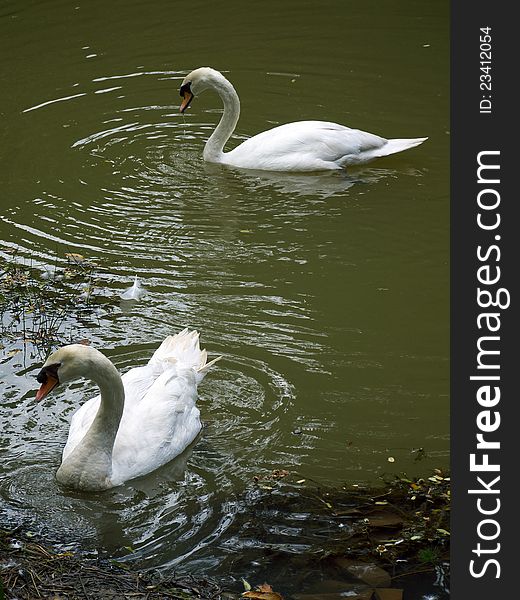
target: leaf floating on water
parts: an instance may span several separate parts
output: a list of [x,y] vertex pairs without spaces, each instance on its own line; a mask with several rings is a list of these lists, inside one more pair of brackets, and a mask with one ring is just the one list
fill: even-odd
[[78,253],[66,253],[65,255],[68,260],[77,264],[81,264],[85,261],[85,257],[82,255]]
[[[267,482],[273,482],[281,479],[290,475],[290,471],[283,469],[274,469],[271,473],[264,475],[254,475],[253,480],[257,483],[264,481]],[[271,488],[263,488],[266,489],[273,489]]]
[[121,299],[126,300],[138,300],[145,295],[147,290],[143,287],[139,283],[137,275],[136,275],[134,280],[134,284],[128,288],[123,291],[120,295]]
[[272,586],[266,583],[265,583],[258,586],[257,587],[258,590],[264,592],[273,592]]
[[413,459],[417,462],[427,457],[427,454],[424,448],[420,448],[412,450],[412,453],[416,453],[416,455]]
[[242,584],[243,582],[244,590],[246,591],[250,591],[252,588],[248,581],[247,581],[243,578],[241,578]]
[[289,475],[290,474],[288,470],[284,469],[276,469],[272,471],[271,476],[274,479],[280,479],[285,477]]
[[242,597],[251,598],[255,600],[283,600],[283,596],[278,593],[273,591],[272,587],[269,584],[265,583],[257,586],[255,590],[247,591],[242,593]]

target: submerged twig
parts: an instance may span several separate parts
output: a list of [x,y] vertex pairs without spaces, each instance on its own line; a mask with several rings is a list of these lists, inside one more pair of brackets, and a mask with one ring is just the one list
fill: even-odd
[[77,322],[87,317],[95,317],[95,305],[93,301],[94,277],[94,265],[76,254],[68,254],[66,264],[60,268],[56,265],[42,270],[33,264],[32,258],[28,260],[15,253],[0,252],[0,264],[2,271],[0,278],[0,335],[7,341],[23,343],[24,349],[26,344],[31,344],[40,355],[45,355],[55,346],[75,341],[66,337],[66,327],[69,322]]

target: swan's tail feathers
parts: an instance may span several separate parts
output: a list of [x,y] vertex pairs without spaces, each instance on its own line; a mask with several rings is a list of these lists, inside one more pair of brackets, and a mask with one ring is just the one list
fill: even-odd
[[401,139],[389,139],[386,144],[379,149],[379,156],[384,156],[392,154],[406,150],[417,146],[421,144],[429,138],[425,137],[423,138]]
[[163,341],[150,360],[150,363],[167,361],[175,364],[180,368],[192,368],[196,373],[197,382],[199,383],[209,369],[221,356],[207,363],[207,351],[204,349],[200,350],[199,339],[199,334],[196,330],[190,331],[187,328],[173,336],[169,336]]

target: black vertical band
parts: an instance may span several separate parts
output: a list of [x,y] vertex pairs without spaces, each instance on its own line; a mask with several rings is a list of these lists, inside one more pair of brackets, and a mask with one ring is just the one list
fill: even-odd
[[452,1],[451,124],[451,297],[451,354],[452,498],[452,597],[457,600],[475,600],[515,596],[513,553],[520,528],[518,518],[513,512],[517,495],[513,489],[518,475],[520,433],[515,410],[520,403],[517,337],[520,333],[518,322],[520,239],[519,220],[516,216],[520,195],[513,187],[520,169],[515,141],[520,127],[514,110],[519,36],[510,3],[477,1],[468,3]]

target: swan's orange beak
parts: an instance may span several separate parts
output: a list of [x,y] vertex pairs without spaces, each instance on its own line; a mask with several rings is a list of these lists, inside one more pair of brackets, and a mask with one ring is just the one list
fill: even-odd
[[40,401],[43,399],[60,383],[57,374],[57,369],[59,365],[51,365],[48,367],[44,367],[37,376],[37,380],[41,385],[35,397],[36,401]]
[[180,95],[183,99],[180,108],[180,112],[183,113],[185,112],[193,98],[193,94],[191,91],[191,82],[187,81],[181,85],[180,90]]
[[185,90],[183,94],[183,100],[180,106],[180,112],[183,113],[187,109],[193,98],[194,97],[190,90]]
[[59,383],[58,379],[52,376],[48,375],[47,378],[47,382],[43,383],[36,394],[36,401],[40,401],[46,397]]

